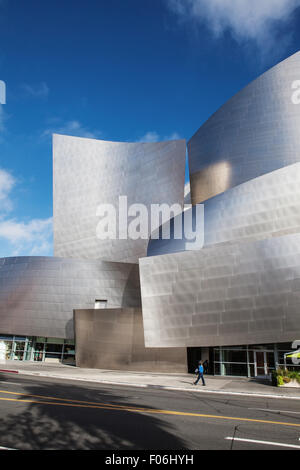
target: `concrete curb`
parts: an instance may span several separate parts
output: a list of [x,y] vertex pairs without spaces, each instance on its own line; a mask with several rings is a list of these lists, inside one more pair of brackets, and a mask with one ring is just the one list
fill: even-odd
[[128,386],[138,388],[148,388],[172,391],[191,392],[206,394],[212,394],[236,396],[245,396],[257,398],[268,398],[281,399],[300,400],[300,396],[293,396],[252,392],[230,391],[210,389],[197,389],[196,387],[186,388],[182,387],[148,384],[142,384],[99,379],[64,376],[48,373],[25,371],[0,370],[0,372],[10,372],[22,375],[35,376],[49,378],[54,378],[64,380],[68,380],[86,382],[103,384],[108,385]]

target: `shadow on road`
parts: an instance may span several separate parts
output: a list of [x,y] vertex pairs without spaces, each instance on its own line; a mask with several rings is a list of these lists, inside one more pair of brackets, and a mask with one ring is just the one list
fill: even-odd
[[[23,395],[5,395],[1,393],[0,398],[11,398],[19,401],[0,401],[2,419],[1,420],[1,446],[26,450],[52,449],[57,450],[64,449],[71,450],[75,449],[108,450],[185,449],[186,444],[175,435],[175,429],[165,416],[163,420],[156,416],[123,410],[114,410],[82,407],[79,403],[71,403],[76,406],[51,405],[44,403],[25,403],[20,400],[42,400],[38,398],[25,396],[29,394],[42,395],[49,398],[43,400],[50,402],[54,401],[51,397],[61,398],[141,408],[141,404],[136,404],[121,397],[115,391],[92,388],[86,388],[72,384],[46,383],[22,384]],[[3,412],[3,407],[9,407],[9,414]],[[6,378],[0,377],[1,382]]]

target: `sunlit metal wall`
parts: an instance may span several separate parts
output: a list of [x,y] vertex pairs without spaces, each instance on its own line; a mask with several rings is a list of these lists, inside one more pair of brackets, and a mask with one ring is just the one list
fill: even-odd
[[54,252],[55,256],[90,259],[101,259],[112,261],[138,262],[138,258],[146,255],[148,239],[134,240],[129,239],[101,240],[97,238],[96,229],[101,218],[96,215],[99,204],[111,204],[118,209],[119,196],[127,196],[128,206],[135,203],[144,204],[149,210],[150,204],[175,203],[183,204],[184,196],[186,145],[185,140],[178,140],[156,143],[130,143],[108,142],[91,139],[54,135],[53,142],[54,174]]
[[147,347],[217,346],[266,343],[292,342],[300,336],[300,133],[300,106],[293,102],[293,83],[300,78],[300,53],[296,53],[260,77],[230,100],[202,126],[188,144],[192,203],[204,202],[204,249],[186,252],[186,240],[150,240],[147,257],[140,260],[140,270],[145,341]]
[[45,257],[20,257],[16,258],[0,258],[0,333],[30,336],[44,336],[70,339],[74,337],[73,312],[74,308],[94,308],[95,300],[108,300],[107,307],[138,307],[140,303],[139,277],[137,265],[133,264],[118,263]]
[[244,242],[212,246],[199,250],[145,258],[140,260],[140,269],[142,296],[142,305],[146,347],[215,346],[270,343],[293,341],[300,338],[300,234],[292,234],[253,242]]
[[300,141],[299,137],[300,121],[300,105],[294,104],[292,98],[294,91],[291,85],[300,78],[300,51],[265,73],[233,97],[205,122],[190,140],[188,146],[191,187],[191,196],[193,204],[204,201],[237,185],[256,177],[294,163],[300,160]]
[[[300,232],[300,163],[296,163],[246,182],[204,202],[204,225],[201,219],[197,220],[196,206],[191,208],[194,228],[200,240],[202,231],[204,231],[204,242],[205,246],[211,245],[264,239],[287,234]],[[148,247],[148,256],[160,255],[175,252],[186,251],[189,241],[184,238],[175,240],[173,229],[169,240],[159,239],[150,239]],[[171,224],[172,229],[175,224]],[[197,238],[194,242],[196,246]]]

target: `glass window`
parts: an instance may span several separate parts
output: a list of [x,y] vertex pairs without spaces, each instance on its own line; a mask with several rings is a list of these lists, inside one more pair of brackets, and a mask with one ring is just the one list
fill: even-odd
[[248,368],[247,364],[226,364],[225,362],[224,366],[225,370],[225,375],[234,376],[248,376]]
[[216,361],[220,361],[220,350],[218,349],[214,349],[214,360]]
[[64,352],[63,359],[65,361],[74,362],[75,360],[75,348],[74,344],[65,344],[64,348]]
[[74,346],[75,344],[75,340],[71,339],[66,339],[64,340],[65,344],[72,345]]
[[34,353],[34,361],[42,361],[43,359],[44,343],[35,342]]
[[217,375],[221,375],[221,364],[216,362],[214,364],[214,374]]
[[48,344],[47,342],[46,346],[45,351],[45,358],[48,359],[61,359],[63,344]]
[[0,335],[0,340],[9,341],[13,341],[13,336],[7,335]]
[[13,344],[12,341],[5,341],[6,349],[6,358],[7,360],[11,360],[12,356],[12,348]]
[[58,338],[47,338],[47,344],[62,344],[64,343],[64,339]]
[[24,353],[25,349],[26,343],[22,341],[15,341],[14,344],[13,355],[13,359],[16,360],[23,360]]
[[222,362],[242,362],[247,363],[247,351],[229,350],[224,350],[221,352],[221,356]]
[[254,364],[250,364],[249,367],[250,377],[254,377],[255,375],[255,368]]

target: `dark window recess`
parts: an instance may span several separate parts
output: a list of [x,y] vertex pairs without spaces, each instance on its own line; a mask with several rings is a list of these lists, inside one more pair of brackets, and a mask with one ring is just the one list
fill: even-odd
[[187,348],[188,371],[188,373],[195,373],[195,370],[198,364],[199,360],[201,360],[201,348],[199,347],[194,347],[192,348]]

